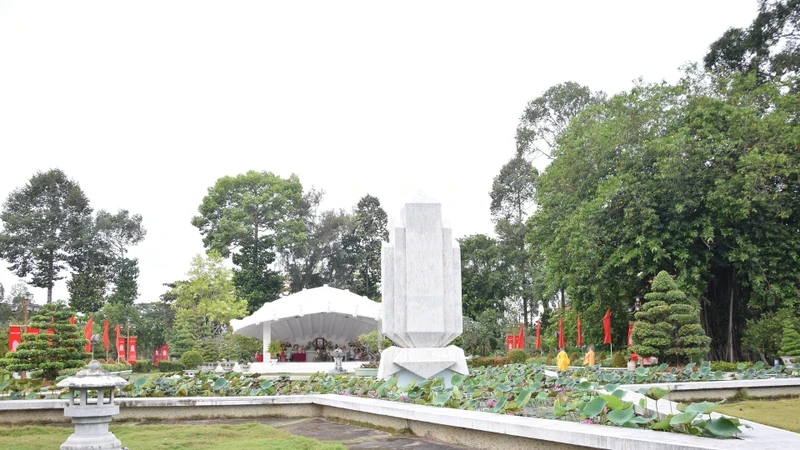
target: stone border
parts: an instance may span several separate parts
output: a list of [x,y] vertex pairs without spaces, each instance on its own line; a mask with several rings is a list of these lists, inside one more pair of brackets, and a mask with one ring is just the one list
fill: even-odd
[[765,398],[792,395],[800,395],[800,378],[772,378],[768,379],[733,380],[723,381],[701,381],[620,385],[621,389],[635,392],[641,389],[647,389],[655,387],[671,391],[665,398],[681,401],[696,399],[708,399],[723,400],[735,395],[743,389],[747,389],[748,395],[758,398]]
[[[400,430],[409,430],[419,436],[476,448],[498,448],[501,444],[505,448],[555,448],[567,450],[589,448],[620,450],[721,450],[785,449],[800,448],[800,435],[759,424],[744,422],[754,428],[745,430],[740,439],[699,438],[681,434],[552,420],[444,408],[331,394],[263,397],[209,397],[119,398],[121,420],[171,420],[184,419],[282,416],[287,417],[323,417],[365,423]],[[67,400],[16,400],[0,402],[0,423],[19,425],[68,421],[62,414]],[[647,399],[646,410],[667,414],[675,404],[664,399],[657,402]],[[625,398],[637,405],[641,395],[631,391]]]

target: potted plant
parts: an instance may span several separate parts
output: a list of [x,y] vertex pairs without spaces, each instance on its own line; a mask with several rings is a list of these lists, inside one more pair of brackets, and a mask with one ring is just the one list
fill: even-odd
[[281,345],[280,341],[274,340],[270,342],[268,349],[270,355],[270,359],[272,364],[276,364],[278,360],[279,355],[281,351]]
[[794,362],[800,361],[800,334],[794,327],[792,321],[788,320],[784,322],[783,334],[781,342],[781,357],[783,364],[788,366]]
[[382,350],[390,345],[390,341],[376,331],[372,331],[368,333],[360,335],[356,342],[356,346],[361,347],[365,352],[368,357],[368,361],[355,370],[356,376],[377,376],[378,367]]

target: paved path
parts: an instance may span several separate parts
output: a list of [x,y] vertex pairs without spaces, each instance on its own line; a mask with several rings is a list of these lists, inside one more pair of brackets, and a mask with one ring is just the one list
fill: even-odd
[[355,450],[374,449],[402,449],[425,450],[461,450],[467,448],[411,436],[394,436],[387,432],[315,418],[298,419],[290,418],[253,418],[251,419],[220,419],[181,421],[170,421],[169,423],[192,425],[209,424],[239,424],[257,422],[287,431],[295,435],[307,437],[322,441],[340,441],[349,449]]

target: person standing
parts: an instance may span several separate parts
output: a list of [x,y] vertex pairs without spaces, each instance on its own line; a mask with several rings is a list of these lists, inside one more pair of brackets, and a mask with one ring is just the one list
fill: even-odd
[[594,346],[592,345],[593,346],[589,346],[589,350],[585,356],[583,362],[584,366],[591,366],[595,365],[595,359]]
[[565,371],[569,369],[570,360],[568,356],[563,347],[562,347],[559,352],[557,356],[557,369],[560,371]]

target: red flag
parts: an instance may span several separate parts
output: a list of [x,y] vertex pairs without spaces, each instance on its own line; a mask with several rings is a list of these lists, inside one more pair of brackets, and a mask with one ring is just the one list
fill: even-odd
[[520,333],[518,337],[518,341],[517,348],[522,349],[524,349],[524,324],[520,322]]
[[104,323],[103,334],[103,340],[106,351],[108,354],[109,348],[109,324],[108,319],[105,319]]
[[537,322],[536,333],[536,343],[535,348],[537,349],[541,349],[541,341],[540,332],[541,322],[539,321]]
[[629,325],[628,336],[628,347],[631,347],[632,345],[632,334],[634,327],[634,323],[630,323]]
[[90,353],[91,351],[91,340],[92,334],[93,318],[90,317],[84,330],[85,338],[90,342],[86,344],[85,349],[86,353]]
[[580,316],[579,315],[577,318],[577,343],[578,347],[583,345],[582,339],[581,320]]
[[611,312],[609,307],[603,319],[604,335],[604,344],[611,344],[612,340],[611,331]]
[[73,315],[69,320],[69,322],[71,325],[75,325],[75,318]]
[[564,348],[565,346],[564,334],[563,329],[563,317],[560,317],[559,324],[559,331],[558,344],[559,348]]

